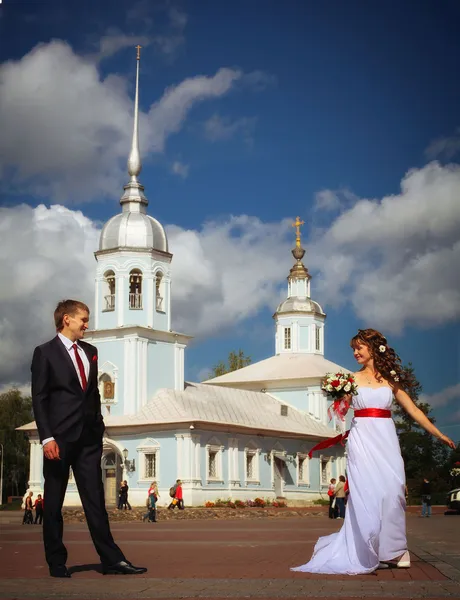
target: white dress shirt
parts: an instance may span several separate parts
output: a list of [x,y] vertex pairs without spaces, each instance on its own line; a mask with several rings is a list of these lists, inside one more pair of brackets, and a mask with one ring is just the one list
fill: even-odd
[[[75,352],[73,348],[74,343],[77,345],[78,352],[83,364],[86,378],[88,383],[90,364],[87,355],[78,342],[73,342],[68,338],[60,333],[58,333],[58,337],[65,347],[68,352],[76,371],[77,376],[81,386],[83,387],[80,373],[76,359]],[[49,442],[54,440],[54,436],[43,440],[41,445],[44,446]]]

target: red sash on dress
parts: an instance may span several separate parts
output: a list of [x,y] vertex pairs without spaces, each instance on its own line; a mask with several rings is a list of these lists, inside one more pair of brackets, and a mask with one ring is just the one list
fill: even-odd
[[[344,434],[340,434],[333,438],[329,438],[321,442],[313,447],[308,454],[309,458],[312,459],[313,452],[324,449],[332,447],[340,443],[344,444],[343,443],[347,438],[350,432],[348,429]],[[391,418],[391,411],[383,409],[375,408],[367,408],[365,409],[359,409],[354,411],[354,416],[359,418],[363,417],[384,418]]]

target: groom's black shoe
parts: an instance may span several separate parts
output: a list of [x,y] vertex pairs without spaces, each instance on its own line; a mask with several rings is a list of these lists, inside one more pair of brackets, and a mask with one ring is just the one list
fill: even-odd
[[123,575],[135,575],[145,573],[147,570],[147,568],[141,567],[137,567],[133,566],[130,562],[126,561],[121,561],[113,565],[109,566],[103,565],[103,575],[116,575],[118,574]]
[[57,565],[49,568],[50,576],[60,578],[70,578],[71,574],[70,573],[65,565]]

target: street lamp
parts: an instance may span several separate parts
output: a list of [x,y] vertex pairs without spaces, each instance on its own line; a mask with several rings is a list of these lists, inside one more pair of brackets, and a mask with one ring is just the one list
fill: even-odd
[[131,472],[135,471],[135,459],[129,460],[128,459],[128,451],[125,447],[122,452],[124,460],[125,465],[128,471]]

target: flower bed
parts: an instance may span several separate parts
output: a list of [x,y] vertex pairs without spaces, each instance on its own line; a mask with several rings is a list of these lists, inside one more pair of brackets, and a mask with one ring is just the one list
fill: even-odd
[[257,507],[258,508],[272,507],[277,508],[286,508],[286,502],[279,500],[264,499],[258,497],[253,500],[246,500],[246,501],[227,499],[228,500],[220,499],[216,499],[216,501],[209,501],[205,503],[205,508],[229,508],[233,509],[251,508]]

